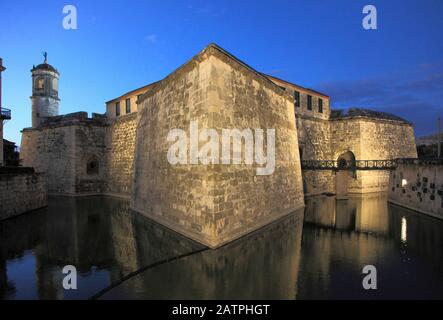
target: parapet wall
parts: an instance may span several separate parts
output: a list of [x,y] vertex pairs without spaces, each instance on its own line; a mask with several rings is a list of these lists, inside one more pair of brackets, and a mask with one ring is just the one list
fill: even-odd
[[438,218],[443,219],[443,161],[437,162],[417,160],[409,162],[400,163],[396,169],[391,173],[389,191],[389,201],[396,204],[433,216]]
[[14,173],[8,174],[0,173],[0,220],[6,219],[23,213],[43,207],[47,205],[47,195],[44,177],[40,174],[34,173]]

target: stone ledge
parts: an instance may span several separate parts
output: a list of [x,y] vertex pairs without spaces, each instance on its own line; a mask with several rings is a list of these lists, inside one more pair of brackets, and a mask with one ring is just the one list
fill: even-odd
[[422,210],[419,208],[408,205],[391,199],[388,199],[388,202],[400,207],[402,207],[428,216],[434,218],[438,219],[443,220],[443,215],[439,215],[428,211]]

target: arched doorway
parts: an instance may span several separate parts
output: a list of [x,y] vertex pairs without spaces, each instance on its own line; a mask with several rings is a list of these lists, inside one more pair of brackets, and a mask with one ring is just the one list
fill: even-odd
[[354,169],[355,165],[355,155],[351,151],[347,151],[338,157],[337,161],[338,169],[336,176],[336,199],[339,200],[348,198],[348,193],[349,179],[356,179],[356,173]]

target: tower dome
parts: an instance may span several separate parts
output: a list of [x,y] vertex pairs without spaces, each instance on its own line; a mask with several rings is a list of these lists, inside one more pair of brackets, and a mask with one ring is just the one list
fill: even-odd
[[46,51],[44,54],[44,63],[35,66],[31,69],[32,77],[32,94],[31,98],[32,102],[32,127],[39,127],[46,118],[59,115],[59,104],[58,89],[59,71],[48,63]]

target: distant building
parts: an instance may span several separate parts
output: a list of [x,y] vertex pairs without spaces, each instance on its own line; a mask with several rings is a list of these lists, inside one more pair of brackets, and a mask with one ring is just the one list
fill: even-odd
[[113,119],[117,117],[137,112],[139,103],[138,99],[151,88],[157,82],[150,84],[134,90],[128,92],[118,97],[106,102],[106,115],[109,119]]
[[439,137],[437,133],[434,134],[426,135],[419,137],[416,138],[416,145],[418,146],[423,145],[427,146],[437,144],[439,139]]
[[20,161],[19,160],[19,152],[18,148],[14,142],[3,139],[3,146],[4,164],[7,166],[19,166]]
[[3,146],[3,129],[4,121],[6,121],[11,119],[11,110],[2,107],[2,72],[6,70],[6,69],[3,65],[3,61],[1,57],[0,59],[0,166],[4,165]]
[[440,141],[441,150],[443,150],[443,137],[439,138],[438,133],[434,133],[436,134],[427,135],[416,138],[417,151],[418,153],[419,158],[437,158],[438,156],[438,142]]

